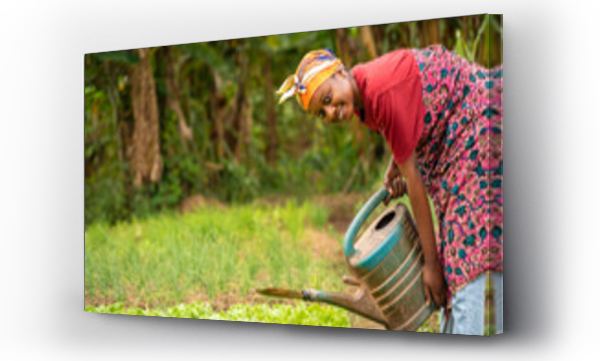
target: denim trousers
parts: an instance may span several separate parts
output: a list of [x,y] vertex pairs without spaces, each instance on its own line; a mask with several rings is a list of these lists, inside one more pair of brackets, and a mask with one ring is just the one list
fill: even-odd
[[[447,323],[443,309],[441,313],[441,322],[440,333],[471,335],[484,335],[485,305],[485,293],[487,277],[487,273],[484,273],[453,295],[451,301],[451,312]],[[491,273],[491,280],[494,290],[494,302],[496,319],[489,322],[496,325],[496,334],[503,333],[503,273]]]

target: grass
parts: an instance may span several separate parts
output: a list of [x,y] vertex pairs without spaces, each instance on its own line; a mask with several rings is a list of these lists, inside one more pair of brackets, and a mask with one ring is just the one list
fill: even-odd
[[[160,307],[171,306],[194,299],[212,301],[223,295],[231,295],[239,299],[250,296],[254,288],[271,286],[298,289],[310,287],[342,291],[341,277],[345,270],[342,263],[337,265],[315,256],[307,235],[307,228],[323,229],[327,220],[327,211],[311,203],[296,204],[289,202],[281,206],[238,205],[225,208],[214,205],[183,216],[172,214],[110,227],[103,225],[93,225],[85,232],[85,283],[86,305],[112,304],[119,301],[127,306]],[[337,248],[341,239],[332,238],[331,242],[338,242]]]
[[[85,232],[85,283],[86,311],[90,312],[260,322],[352,327],[346,310],[326,305],[290,301],[285,304],[277,304],[271,299],[254,295],[255,288],[274,287],[297,289],[313,288],[334,291],[345,291],[341,276],[348,273],[341,252],[339,257],[325,257],[313,238],[317,233],[329,249],[341,250],[342,235],[332,230],[328,223],[329,210],[312,202],[297,203],[289,201],[282,205],[249,204],[225,207],[215,204],[185,215],[169,214],[109,227],[101,224],[92,225]],[[487,300],[485,334],[495,334],[493,301]],[[439,332],[439,317],[437,313],[420,328],[419,332]],[[357,204],[352,211],[357,211],[362,203]]]

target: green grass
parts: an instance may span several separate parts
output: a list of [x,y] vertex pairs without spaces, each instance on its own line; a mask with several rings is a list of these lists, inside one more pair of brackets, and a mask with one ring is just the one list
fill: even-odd
[[[119,301],[128,306],[170,306],[184,302],[187,297],[210,301],[225,293],[243,300],[253,289],[270,286],[300,289],[309,287],[333,290],[342,290],[341,276],[345,270],[341,259],[341,266],[313,255],[313,251],[307,242],[306,228],[324,229],[328,214],[326,210],[311,203],[296,204],[289,202],[282,206],[239,205],[223,209],[217,206],[208,206],[201,210],[181,216],[174,214],[109,227],[104,225],[92,225],[85,233],[85,289],[87,305],[111,304]],[[339,244],[341,239],[332,239]]]
[[[317,229],[333,249],[341,248],[342,235],[336,232],[327,224],[328,210],[311,202],[289,202],[279,206],[254,204],[229,206],[207,205],[203,209],[184,215],[166,214],[145,220],[119,224],[111,227],[100,224],[93,225],[85,232],[85,276],[86,312],[173,317],[343,327],[351,327],[348,311],[327,305],[291,301],[285,304],[273,304],[272,299],[254,295],[253,289],[267,287],[298,289],[313,288],[345,292],[341,277],[348,272],[341,255],[339,261],[327,259],[315,253],[310,238]],[[433,318],[420,328],[419,332],[438,332],[437,318]]]
[[347,311],[336,307],[318,304],[310,304],[302,302],[296,302],[292,305],[272,305],[260,304],[256,305],[242,304],[237,304],[225,311],[217,312],[207,303],[198,302],[190,304],[181,304],[172,307],[155,309],[127,308],[121,303],[106,306],[102,305],[98,307],[86,306],[86,312],[119,314],[153,316],[201,319],[236,321],[306,325],[351,328]]

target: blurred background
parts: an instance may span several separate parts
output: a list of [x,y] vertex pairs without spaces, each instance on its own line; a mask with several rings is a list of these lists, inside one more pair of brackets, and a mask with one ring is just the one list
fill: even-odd
[[[258,288],[274,287],[352,292],[340,279],[347,271],[341,244],[345,231],[358,210],[375,190],[380,189],[390,153],[382,137],[355,121],[330,127],[306,114],[294,100],[277,107],[276,89],[293,72],[306,51],[329,47],[350,67],[398,48],[416,48],[441,43],[471,61],[491,67],[502,63],[502,15],[480,15],[370,26],[89,54],[85,58],[85,310],[96,312],[347,327],[382,328],[336,307],[264,298],[253,291]],[[435,333],[439,321],[435,314],[420,330]]]
[[502,63],[502,15],[482,15],[281,35],[90,54],[85,55],[85,226],[97,221],[113,223],[194,204],[194,196],[212,197],[222,202],[248,202],[260,197],[275,195],[305,197],[318,193],[345,193],[365,190],[381,178],[379,170],[388,158],[388,151],[382,138],[356,123],[330,127],[315,119],[310,119],[294,101],[278,107],[275,92],[286,76],[294,72],[299,61],[307,51],[329,47],[350,67],[397,48],[426,46],[440,43],[458,52],[468,59],[491,67]]

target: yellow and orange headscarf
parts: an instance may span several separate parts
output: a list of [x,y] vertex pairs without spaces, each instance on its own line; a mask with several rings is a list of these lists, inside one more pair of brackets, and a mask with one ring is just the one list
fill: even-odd
[[280,104],[289,98],[295,95],[304,109],[307,110],[312,96],[319,86],[336,72],[342,63],[339,59],[335,57],[332,51],[328,49],[323,49],[309,52],[304,56],[297,69],[295,74],[289,76],[285,81],[277,92],[278,94],[282,94],[279,101]]

